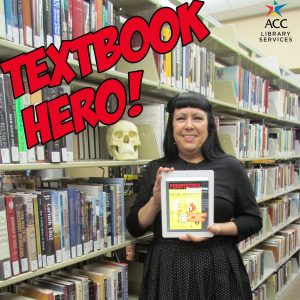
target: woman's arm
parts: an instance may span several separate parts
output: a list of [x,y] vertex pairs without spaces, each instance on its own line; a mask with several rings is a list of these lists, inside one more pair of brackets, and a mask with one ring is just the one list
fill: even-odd
[[138,215],[139,223],[141,227],[141,228],[145,229],[152,225],[156,217],[156,216],[161,209],[161,183],[162,173],[165,172],[169,172],[175,170],[172,168],[166,168],[160,167],[157,171],[155,185],[154,183],[153,191],[153,195],[147,203],[147,204],[140,209]]
[[126,221],[127,228],[130,234],[135,237],[140,236],[146,233],[149,228],[154,222],[156,217],[160,210],[161,199],[160,192],[161,178],[161,174],[164,170],[166,172],[174,170],[173,168],[165,168],[161,167],[157,170],[155,179],[153,178],[156,170],[156,167],[152,165],[148,165],[146,170],[144,173],[142,178],[139,183],[139,191],[136,198],[135,202],[132,206]]

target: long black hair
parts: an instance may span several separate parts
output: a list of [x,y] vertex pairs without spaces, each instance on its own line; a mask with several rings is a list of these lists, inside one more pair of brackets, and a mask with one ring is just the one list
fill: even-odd
[[217,158],[222,157],[226,155],[223,150],[220,144],[217,132],[215,120],[211,105],[206,98],[202,95],[198,93],[194,92],[185,92],[177,95],[168,102],[167,107],[167,111],[169,115],[167,126],[165,134],[163,147],[164,147],[165,158],[170,161],[178,160],[178,149],[175,143],[173,135],[173,124],[174,112],[176,108],[178,109],[188,107],[195,108],[199,108],[207,113],[208,123],[208,136],[201,148],[201,153],[205,160],[213,160]]

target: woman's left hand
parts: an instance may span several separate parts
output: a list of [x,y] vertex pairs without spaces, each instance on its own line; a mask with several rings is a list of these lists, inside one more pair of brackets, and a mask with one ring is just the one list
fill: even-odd
[[[214,235],[235,235],[237,234],[237,230],[236,225],[232,222],[228,222],[226,223],[216,223],[207,226],[207,230],[211,232]],[[191,234],[186,234],[179,237],[180,240],[196,242],[200,242],[204,241],[208,239],[208,237],[201,237]]]

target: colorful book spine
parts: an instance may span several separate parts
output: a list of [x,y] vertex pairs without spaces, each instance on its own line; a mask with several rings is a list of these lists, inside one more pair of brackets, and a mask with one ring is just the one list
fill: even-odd
[[46,258],[47,266],[53,265],[55,262],[55,256],[54,241],[53,232],[52,213],[51,200],[51,196],[50,192],[46,191],[43,191],[42,194],[43,195],[42,202],[42,206],[44,226],[45,247],[46,253]]
[[43,207],[43,197],[42,193],[38,193],[40,194],[37,194],[39,215],[40,227],[40,233],[41,245],[42,263],[43,267],[46,267],[47,265],[46,251],[45,232],[44,224],[45,224],[44,220]]
[[24,202],[23,197],[19,195],[17,195],[13,197],[15,212],[16,229],[18,245],[18,254],[20,262],[21,272],[22,273],[27,272],[29,268],[28,262],[27,245],[26,236],[25,223],[25,219]]
[[77,246],[76,225],[76,212],[75,197],[75,193],[73,189],[68,189],[68,201],[69,215],[69,219],[70,239],[70,244],[71,254],[71,258],[75,258],[77,255],[76,250]]
[[6,97],[4,81],[4,77],[7,75],[0,74],[0,163],[9,163],[11,162],[10,153],[10,146],[8,132],[7,122],[6,103],[5,99]]
[[22,111],[23,107],[23,95],[15,100],[15,106],[17,125],[18,143],[19,155],[20,159],[20,163],[27,163],[27,150],[26,139],[25,135],[24,128],[21,111]]
[[25,222],[26,237],[27,243],[26,242],[27,248],[28,259],[29,267],[29,271],[34,271],[38,269],[38,264],[37,255],[35,226],[34,217],[34,212],[32,194],[30,193],[23,193],[22,196],[24,200]]
[[82,256],[83,252],[82,241],[82,227],[81,204],[82,206],[81,199],[80,190],[75,190],[75,204],[76,224],[76,242],[77,246],[76,247],[77,256]]
[[69,4],[68,0],[61,0],[61,20],[61,40],[68,40],[68,27],[69,9]]
[[13,38],[13,24],[12,7],[12,1],[10,0],[4,0],[5,15],[6,33],[6,39],[10,41],[14,41]]
[[24,39],[23,22],[23,15],[22,0],[18,0],[17,5],[18,21],[18,26],[19,38],[19,42],[22,46],[24,43]]
[[61,42],[61,5],[60,0],[52,0],[52,29],[54,44],[55,45],[57,49],[59,49]]
[[43,3],[43,18],[44,34],[45,46],[47,47],[51,44],[53,43],[52,24],[52,5],[51,0],[44,0]]
[[12,268],[12,274],[15,276],[20,274],[20,269],[18,251],[18,250],[16,227],[14,209],[14,204],[12,195],[6,195],[5,198],[6,214],[8,231],[9,241],[10,256]]
[[34,215],[35,225],[36,246],[37,250],[38,266],[40,268],[44,267],[43,266],[42,255],[41,236],[40,217],[39,212],[38,197],[36,194],[32,194],[33,204]]
[[61,225],[61,210],[58,192],[56,191],[51,191],[50,194],[51,202],[52,218],[53,238],[54,249],[55,253],[56,263],[62,262],[62,249],[61,238],[62,234]]
[[8,134],[10,143],[10,147],[11,161],[14,163],[18,163],[20,159],[19,156],[18,142],[17,127],[16,112],[15,114],[14,98],[11,84],[11,80],[9,76],[9,75],[4,76],[4,83],[6,95],[5,99],[6,103],[6,110],[8,125]]
[[22,3],[23,24],[24,44],[28,46],[33,47],[33,35],[32,15],[31,4],[31,0],[23,0]]
[[11,255],[10,254],[8,231],[6,212],[5,203],[5,197],[4,195],[0,195],[0,246],[0,280],[4,280],[12,276],[12,273],[10,259]]

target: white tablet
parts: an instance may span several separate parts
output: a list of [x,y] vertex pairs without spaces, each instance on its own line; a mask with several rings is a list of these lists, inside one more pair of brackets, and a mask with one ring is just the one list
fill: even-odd
[[178,237],[184,234],[190,233],[198,236],[207,237],[214,236],[211,232],[207,231],[207,226],[214,223],[214,171],[210,170],[185,170],[183,171],[163,172],[161,183],[161,204],[162,226],[162,236],[166,238],[171,238]]

